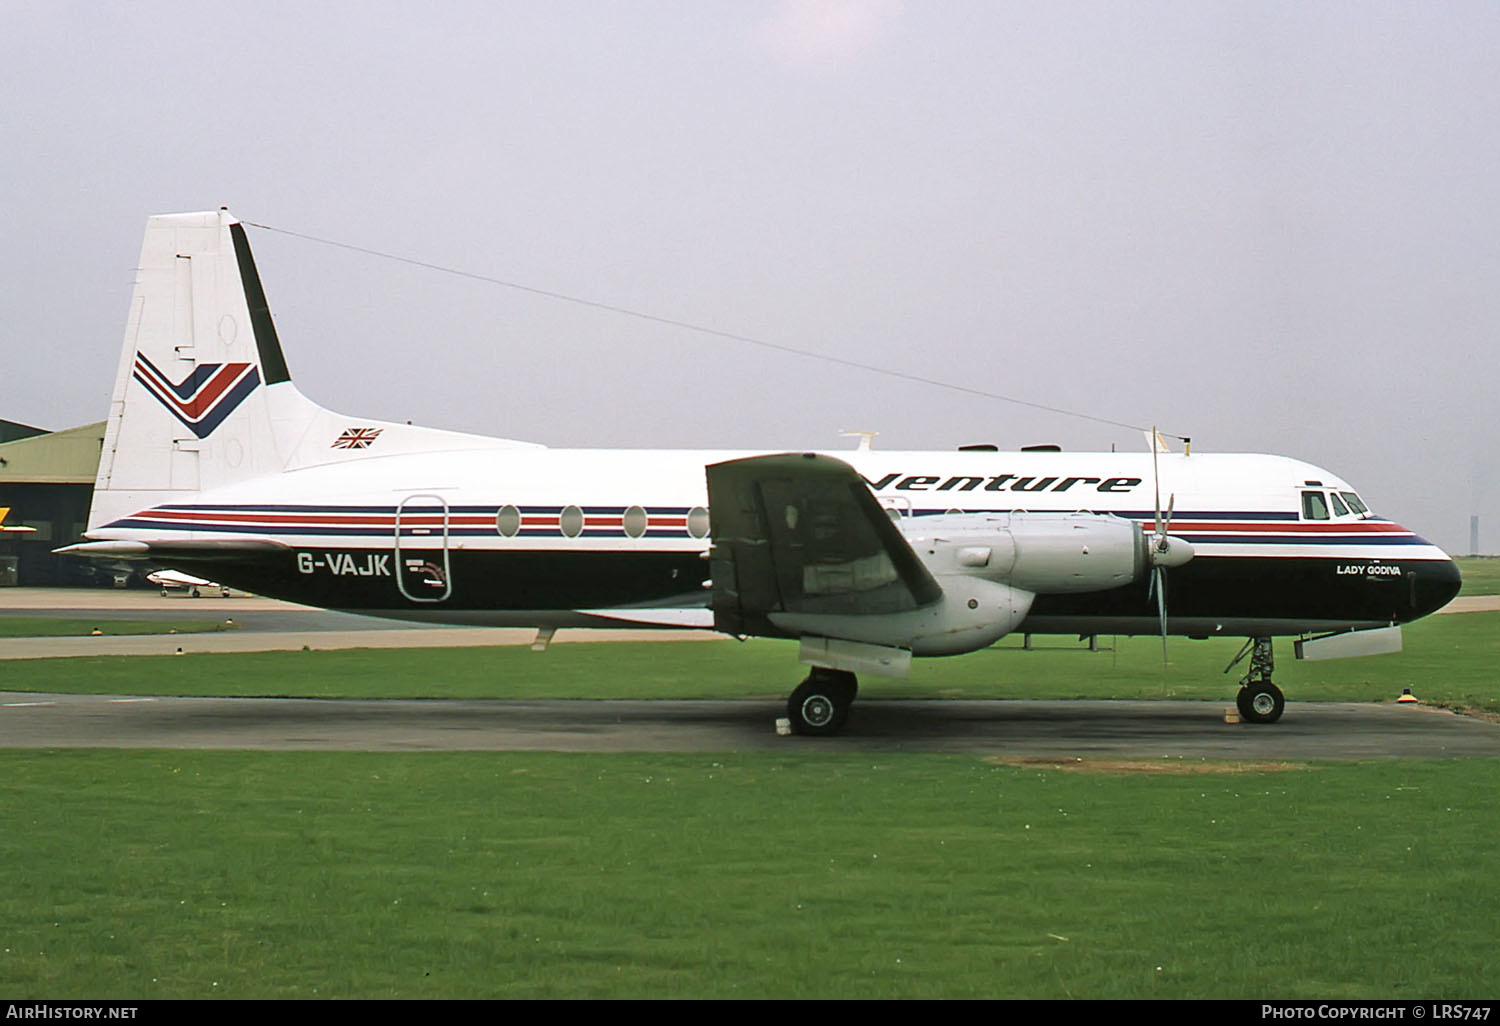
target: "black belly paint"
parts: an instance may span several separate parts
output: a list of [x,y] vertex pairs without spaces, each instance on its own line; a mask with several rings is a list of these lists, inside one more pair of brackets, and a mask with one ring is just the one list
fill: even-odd
[[[696,552],[595,552],[451,550],[428,553],[404,547],[399,556],[394,550],[297,548],[281,554],[180,561],[183,568],[255,594],[317,606],[398,615],[420,608],[427,619],[441,621],[444,614],[707,605],[708,563]],[[1201,557],[1167,573],[1167,607],[1174,625],[1182,621],[1182,633],[1198,633],[1205,622],[1256,621],[1325,625],[1406,622],[1438,609],[1456,594],[1460,576],[1451,562],[1432,560]],[[1029,623],[1042,631],[1073,632],[1081,622],[1104,634],[1110,622],[1156,622],[1156,606],[1144,579],[1109,591],[1071,595],[1039,595],[1033,604]],[[455,618],[473,623],[473,615]]]

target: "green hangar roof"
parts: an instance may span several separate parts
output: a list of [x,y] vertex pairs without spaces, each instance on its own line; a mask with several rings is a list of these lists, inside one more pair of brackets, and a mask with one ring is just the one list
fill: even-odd
[[106,423],[99,422],[64,430],[0,443],[0,489],[9,484],[92,484],[96,478]]

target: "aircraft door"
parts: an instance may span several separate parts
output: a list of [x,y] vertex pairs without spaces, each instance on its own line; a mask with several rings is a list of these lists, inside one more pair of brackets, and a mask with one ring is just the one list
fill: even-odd
[[435,494],[411,495],[398,506],[395,525],[395,556],[397,585],[402,595],[413,602],[428,603],[442,602],[451,596],[452,589],[449,554],[449,509],[445,500]]

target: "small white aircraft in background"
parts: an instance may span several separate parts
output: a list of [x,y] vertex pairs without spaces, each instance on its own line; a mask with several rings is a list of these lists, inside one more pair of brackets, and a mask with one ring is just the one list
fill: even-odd
[[559,627],[627,626],[688,627],[797,640],[811,672],[787,701],[788,717],[800,734],[829,734],[841,728],[855,697],[857,672],[904,675],[912,658],[978,651],[1009,633],[1244,636],[1251,663],[1236,700],[1246,722],[1274,722],[1285,701],[1273,678],[1272,637],[1297,636],[1299,657],[1365,654],[1399,648],[1399,625],[1443,607],[1458,591],[1461,576],[1447,555],[1406,528],[1372,514],[1348,482],[1293,458],[1248,454],[1064,453],[1050,447],[1008,453],[991,446],[944,452],[793,453],[568,450],[336,414],[309,401],[293,385],[241,223],[220,211],[152,217],[147,226],[85,542],[59,550],[89,557],[170,562],[256,594],[383,617],[472,625]]
[[10,507],[0,507],[0,532],[11,533],[30,533],[35,532],[36,528],[20,525],[6,525],[4,522],[10,511]]
[[222,597],[229,597],[231,589],[217,583],[173,570],[167,569],[153,572],[147,575],[146,580],[161,589],[161,596],[166,597],[171,590],[181,589],[188,590],[193,598],[201,597],[202,590],[219,590]]

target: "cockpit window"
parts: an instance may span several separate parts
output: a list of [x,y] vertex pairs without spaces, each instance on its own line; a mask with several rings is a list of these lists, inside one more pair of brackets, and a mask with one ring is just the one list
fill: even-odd
[[1330,492],[1329,496],[1335,516],[1346,516],[1351,513],[1337,492]]
[[1303,520],[1326,520],[1330,519],[1327,502],[1323,493],[1319,491],[1303,491],[1302,496]]
[[1345,492],[1341,494],[1352,510],[1357,514],[1362,515],[1370,511],[1355,493],[1349,492]]

